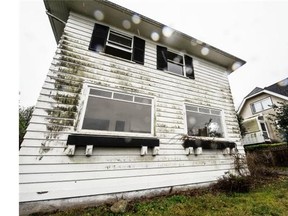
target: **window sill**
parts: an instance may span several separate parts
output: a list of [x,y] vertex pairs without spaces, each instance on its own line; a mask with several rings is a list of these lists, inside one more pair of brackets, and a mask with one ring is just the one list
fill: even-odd
[[125,148],[140,147],[144,146],[151,147],[158,147],[159,145],[159,139],[158,139],[154,137],[139,137],[121,136],[101,135],[79,134],[73,134],[68,136],[67,145],[83,146],[92,145],[95,147],[118,147]]

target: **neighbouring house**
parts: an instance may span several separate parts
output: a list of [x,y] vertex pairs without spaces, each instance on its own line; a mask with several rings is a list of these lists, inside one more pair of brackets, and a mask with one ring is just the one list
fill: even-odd
[[271,114],[275,113],[274,109],[272,108],[272,104],[279,105],[278,102],[288,102],[288,78],[286,78],[276,83],[264,88],[257,87],[250,92],[243,100],[239,107],[237,112],[243,119],[243,125],[246,129],[246,133],[243,139],[243,143],[244,145],[248,144],[267,143],[284,141],[282,137],[277,133],[274,122],[271,119]]
[[244,152],[227,75],[246,63],[243,60],[151,19],[108,1],[69,0],[59,1],[43,0],[58,47],[48,72],[20,150],[19,163],[20,178],[19,195],[21,214],[81,205],[87,206],[119,198],[131,198],[154,195],[209,184],[215,181],[226,172],[234,169],[232,153],[237,149]]

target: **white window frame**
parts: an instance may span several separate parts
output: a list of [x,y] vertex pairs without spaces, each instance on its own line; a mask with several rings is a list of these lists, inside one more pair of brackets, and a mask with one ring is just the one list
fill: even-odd
[[[80,112],[79,117],[79,123],[77,127],[77,132],[85,134],[109,135],[129,136],[138,137],[155,137],[154,127],[155,101],[155,97],[147,96],[148,95],[136,94],[132,93],[132,94],[121,91],[115,91],[115,89],[99,87],[97,86],[86,84],[84,82],[84,89],[85,87],[84,93],[82,98],[83,108]],[[130,102],[126,100],[116,99],[113,98],[114,93],[124,94],[129,96],[133,96],[133,100],[132,103],[140,104],[143,105],[143,103],[135,102],[135,97],[139,97],[146,98],[151,100],[151,129],[150,133],[125,132],[121,131],[112,131],[98,130],[82,129],[84,121],[85,114],[87,108],[90,89],[97,89],[99,90],[112,92],[112,96],[111,100]],[[106,98],[108,97],[95,96],[95,97],[108,99]]]
[[[260,113],[261,112],[272,108],[273,102],[270,96],[268,97],[266,97],[256,101],[250,104],[250,109],[251,107],[252,114]],[[264,107],[262,103],[264,100],[268,100],[266,99],[270,99],[271,105],[272,106],[265,109],[264,108]],[[260,103],[261,106],[261,110],[260,111],[256,111],[255,109],[255,105],[253,105],[257,103]]]
[[[185,61],[184,54],[182,53],[177,52],[167,48],[167,52],[169,52],[177,55],[182,57],[183,64],[172,61],[168,59],[168,53],[167,56],[167,72],[174,74],[172,75],[177,75],[183,77],[183,76],[186,77],[185,65]],[[178,64],[176,65],[182,66],[182,68],[183,74],[179,74],[172,71],[168,70],[168,62],[170,62],[174,64]]]
[[[193,112],[204,114],[208,114],[211,115],[220,116],[222,126],[223,136],[221,137],[211,137],[197,136],[193,136],[194,137],[209,139],[219,139],[219,140],[227,138],[227,131],[225,121],[224,111],[222,109],[211,107],[207,107],[196,105],[198,104],[185,103],[183,107],[184,113],[184,125],[185,133],[189,136],[191,136],[192,135],[188,135],[188,131],[187,116],[187,111],[186,106],[192,106],[198,108],[198,111],[190,111]],[[199,108],[205,109],[209,109],[209,113],[201,112],[200,113]],[[216,110],[220,112],[220,115],[216,115],[211,113],[211,110]]]
[[[124,51],[128,53],[131,53],[131,57],[132,59],[133,47],[134,37],[126,34],[120,31],[113,29],[109,28],[109,32],[108,33],[106,42],[106,46],[112,47],[116,49],[118,49]],[[110,42],[109,38],[111,33],[111,32],[115,33],[123,37],[125,37],[131,39],[131,46],[129,47],[120,43],[118,43],[119,44],[121,45],[117,46],[117,43],[118,42]],[[123,47],[127,47],[128,48],[123,48]]]

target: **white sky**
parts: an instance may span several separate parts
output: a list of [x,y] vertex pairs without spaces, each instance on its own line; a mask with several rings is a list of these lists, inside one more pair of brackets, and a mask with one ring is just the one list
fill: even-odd
[[[257,86],[262,87],[268,86],[287,77],[288,75],[288,1],[240,1],[236,0],[222,1],[207,1],[179,0],[175,1],[161,0],[111,0],[114,2],[131,10],[169,26],[202,41],[240,58],[247,62],[244,66],[232,73],[229,77],[230,85],[236,108],[247,94]],[[25,106],[35,105],[49,68],[57,46],[45,10],[43,1],[30,0],[32,1],[22,0],[20,2],[20,77],[20,105]]]

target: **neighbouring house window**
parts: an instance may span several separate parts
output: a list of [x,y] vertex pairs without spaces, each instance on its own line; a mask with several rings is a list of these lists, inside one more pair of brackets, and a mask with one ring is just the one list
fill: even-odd
[[152,99],[147,97],[126,94],[98,89],[90,88],[86,109],[82,126],[82,129],[89,130],[116,131],[121,132],[144,133],[152,133]]
[[222,122],[221,111],[216,109],[207,108],[199,107],[191,105],[186,105],[186,113],[187,129],[188,135],[193,136],[214,137],[224,137],[224,134]]
[[255,102],[251,104],[252,113],[254,114],[255,113],[260,112],[264,110],[266,110],[272,108],[272,101],[270,97],[263,99],[259,101]]
[[107,26],[99,24],[95,24],[90,43],[89,50],[100,52],[104,52],[111,55],[125,59],[134,61],[139,64],[144,64],[145,42],[146,41],[135,36],[133,37],[111,29]]
[[193,60],[190,56],[186,55],[182,55],[169,50],[165,47],[159,46],[157,46],[157,69],[165,71],[168,71],[179,75],[186,76],[192,79],[195,79],[194,75]]

